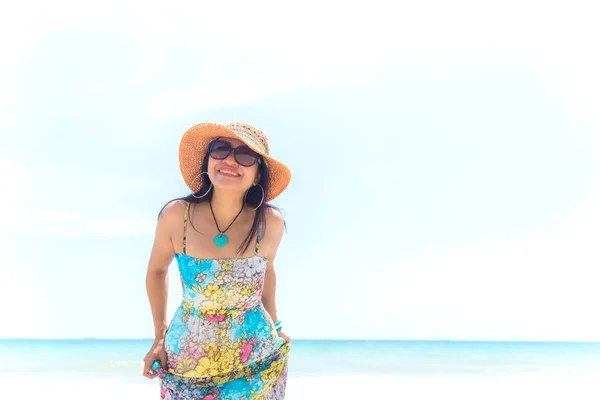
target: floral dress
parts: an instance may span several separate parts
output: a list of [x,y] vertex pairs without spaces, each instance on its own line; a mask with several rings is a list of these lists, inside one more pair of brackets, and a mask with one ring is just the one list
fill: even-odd
[[165,337],[165,348],[167,355],[167,368],[158,367],[161,399],[279,400],[284,399],[287,376],[287,367],[290,345],[278,336],[271,318],[261,301],[267,259],[258,255],[260,228],[257,238],[254,256],[245,258],[227,259],[197,259],[186,254],[186,233],[189,210],[187,202],[184,217],[183,253],[176,254],[183,291],[182,303],[176,311]]

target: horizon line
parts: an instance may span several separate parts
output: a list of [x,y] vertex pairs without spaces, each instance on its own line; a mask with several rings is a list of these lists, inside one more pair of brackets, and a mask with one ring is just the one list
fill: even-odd
[[[300,338],[296,339],[292,338],[291,342],[326,341],[369,342],[456,342],[507,343],[573,343],[600,344],[600,340],[551,340],[495,339],[405,339],[375,338]],[[151,341],[155,339],[151,337],[134,338],[132,337],[7,337],[0,336],[0,341],[11,340],[38,340],[42,341],[61,340],[73,340],[82,341],[86,340],[111,341]]]

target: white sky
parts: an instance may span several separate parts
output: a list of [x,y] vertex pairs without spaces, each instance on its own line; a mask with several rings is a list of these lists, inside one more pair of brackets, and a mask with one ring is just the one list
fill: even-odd
[[[514,1],[491,5],[478,2],[421,2],[415,4],[307,2],[294,6],[274,2],[232,3],[180,2],[168,9],[163,3],[121,2],[86,3],[61,1],[12,3],[0,13],[0,165],[1,206],[7,211],[0,227],[1,258],[0,310],[13,323],[0,329],[0,336],[78,336],[143,337],[153,332],[142,280],[157,211],[164,202],[185,193],[177,168],[176,149],[183,130],[202,120],[247,120],[268,131],[274,154],[292,167],[293,183],[277,203],[286,209],[290,228],[278,258],[280,310],[290,332],[297,337],[435,339],[600,340],[600,324],[593,317],[600,295],[596,289],[600,232],[600,90],[597,6],[591,2],[558,3]],[[170,311],[178,305],[177,268],[173,265]]]

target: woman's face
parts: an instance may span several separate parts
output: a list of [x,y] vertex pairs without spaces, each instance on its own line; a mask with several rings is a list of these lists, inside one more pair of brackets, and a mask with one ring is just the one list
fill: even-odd
[[[258,172],[258,160],[248,167],[241,164],[249,164],[255,157],[260,158],[260,156],[248,148],[241,140],[229,138],[219,138],[217,142],[213,147],[213,152],[209,155],[208,160],[207,172],[210,179],[214,186],[223,189],[244,192],[259,180]],[[219,159],[228,153],[229,147],[236,149],[241,147],[245,150],[237,152],[237,161],[233,150],[223,159]]]

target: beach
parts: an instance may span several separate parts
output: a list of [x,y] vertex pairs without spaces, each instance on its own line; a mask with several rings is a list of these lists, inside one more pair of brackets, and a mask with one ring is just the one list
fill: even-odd
[[[535,376],[479,379],[459,378],[437,378],[417,377],[357,375],[358,376],[328,376],[304,378],[293,378],[289,380],[286,400],[354,399],[358,400],[371,399],[406,399],[417,400],[450,399],[473,400],[535,399],[554,400],[595,400],[600,399],[599,375],[570,377],[566,376]],[[55,397],[66,400],[95,399],[159,399],[158,385],[142,383],[136,384],[120,383],[114,380],[98,378],[81,381],[70,381],[66,379],[58,379],[18,377],[0,379],[3,399],[35,399]]]
[[[406,399],[417,400],[450,399],[473,400],[535,399],[596,400],[600,398],[600,343],[421,341],[293,340],[290,360],[286,400],[351,399]],[[159,399],[159,381],[142,377],[142,359],[152,340],[66,339],[51,340],[37,339],[0,340],[0,369],[1,399],[37,399],[57,396],[62,399]]]

